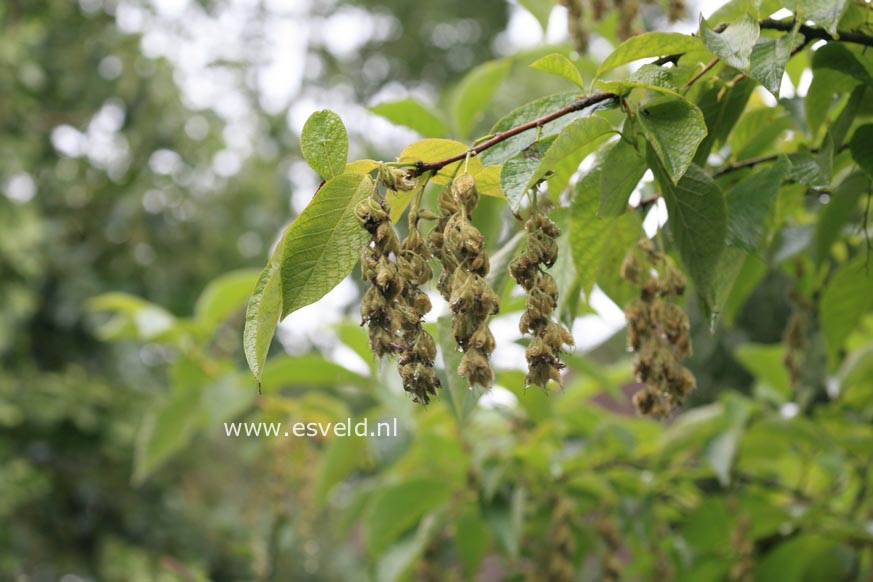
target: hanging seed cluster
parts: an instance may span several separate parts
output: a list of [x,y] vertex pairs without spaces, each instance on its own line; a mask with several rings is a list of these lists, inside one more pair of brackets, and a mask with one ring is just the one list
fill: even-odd
[[621,267],[621,277],[640,288],[640,297],[625,308],[628,333],[628,348],[638,354],[634,363],[634,375],[645,387],[634,395],[634,403],[641,414],[664,417],[683,404],[685,397],[695,386],[696,382],[692,373],[681,364],[681,360],[691,353],[690,327],[687,315],[674,301],[685,292],[686,284],[683,274],[647,239],[642,239],[626,256]]
[[457,373],[465,377],[471,386],[489,387],[493,382],[494,375],[488,360],[495,347],[495,339],[487,324],[488,318],[499,311],[499,298],[484,280],[490,268],[483,235],[469,220],[478,202],[478,194],[473,177],[465,172],[454,179],[449,190],[450,201],[444,190],[440,199],[440,217],[436,230],[442,226],[442,231],[431,237],[432,251],[442,261],[443,271],[438,282],[438,288],[449,304],[452,314],[452,330],[455,341],[464,353]]
[[[587,53],[590,41],[590,31],[594,24],[599,22],[612,13],[617,13],[616,34],[619,40],[625,40],[641,32],[637,23],[640,12],[639,2],[646,4],[655,4],[657,0],[558,0],[558,4],[567,8],[567,22],[568,32],[576,50],[580,53]],[[668,0],[665,13],[670,23],[686,18],[687,6],[685,0]]]
[[557,225],[541,212],[535,211],[524,225],[529,237],[525,251],[509,265],[510,274],[526,292],[525,309],[519,323],[521,334],[529,334],[532,338],[526,352],[529,373],[526,379],[527,385],[535,385],[545,388],[550,379],[561,383],[560,370],[566,366],[559,360],[564,345],[574,346],[574,340],[570,332],[552,318],[557,305],[558,289],[555,279],[543,270],[553,266],[557,258],[558,249],[556,239],[561,234]]

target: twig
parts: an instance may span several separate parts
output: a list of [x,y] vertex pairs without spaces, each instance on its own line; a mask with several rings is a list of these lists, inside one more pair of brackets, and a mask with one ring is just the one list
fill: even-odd
[[719,58],[717,57],[712,60],[702,69],[685,83],[682,88],[687,89],[696,82],[719,62]]
[[[823,28],[814,27],[802,24],[799,28],[799,32],[808,38],[830,41],[836,40],[873,47],[873,36],[853,31],[837,31],[837,35],[833,36]],[[760,22],[760,28],[787,32],[793,30],[795,25],[794,21],[790,19],[781,21],[767,18]]]
[[[726,166],[713,173],[713,177],[718,177],[736,171],[753,167],[760,164],[775,161],[782,155],[792,155],[786,151],[781,153],[751,158]],[[848,144],[843,144],[835,150],[834,154],[841,152],[848,148]],[[811,154],[815,154],[820,152],[820,148],[811,148],[807,151]]]

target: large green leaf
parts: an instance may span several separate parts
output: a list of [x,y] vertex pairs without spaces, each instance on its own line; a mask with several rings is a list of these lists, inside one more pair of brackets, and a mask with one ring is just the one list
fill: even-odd
[[420,102],[411,98],[406,98],[398,100],[386,102],[370,107],[370,111],[396,124],[407,127],[426,137],[441,137],[447,134],[448,130],[442,118]]
[[502,167],[500,174],[500,185],[512,210],[517,213],[529,188],[529,181],[549,148],[555,140],[555,136],[549,136],[532,144],[505,162]]
[[621,65],[645,58],[669,55],[675,55],[698,50],[704,48],[699,39],[685,34],[668,32],[647,32],[630,38],[617,47],[601,64],[596,73],[597,77]]
[[699,35],[704,45],[724,62],[737,69],[746,70],[750,67],[750,57],[760,34],[760,31],[757,20],[750,15],[746,14],[738,20],[732,22],[720,33],[711,29],[703,18],[700,19]]
[[476,404],[484,391],[481,387],[471,387],[465,378],[457,374],[462,359],[462,355],[457,346],[452,330],[451,315],[447,314],[439,317],[437,323],[437,338],[445,364],[447,385],[444,390],[450,410],[459,423],[464,423],[475,408]]
[[282,282],[282,317],[321,298],[347,276],[357,262],[370,235],[360,227],[355,217],[354,209],[358,202],[370,194],[374,184],[368,176],[342,174],[326,182],[319,190],[306,208],[286,230],[283,237],[280,274]]
[[455,128],[460,137],[468,137],[478,120],[482,112],[491,100],[509,70],[511,66],[511,61],[502,59],[487,62],[470,71],[461,81],[453,94],[451,110]]
[[[598,115],[575,120],[562,129],[560,133],[550,146],[528,181],[527,188],[532,187],[539,181],[545,178],[551,173],[562,167],[574,172],[584,158],[602,141],[597,138],[602,138],[615,131],[610,123]],[[559,190],[563,189],[563,184],[555,186]]]
[[577,182],[575,194],[573,198],[569,223],[569,236],[575,267],[583,290],[589,294],[596,282],[603,256],[602,252],[610,240],[610,233],[614,220],[610,217],[601,217],[597,216],[603,170],[602,165],[598,165],[593,168]]
[[719,259],[724,249],[727,230],[727,210],[724,195],[713,179],[697,166],[692,165],[678,184],[674,185],[660,162],[650,151],[649,163],[652,168],[668,209],[670,231],[683,262],[696,286],[699,294],[708,310],[714,303],[714,278]]
[[853,159],[864,172],[873,179],[873,124],[868,123],[857,128],[854,133],[849,143],[850,151]]
[[557,53],[553,53],[540,58],[532,63],[530,67],[538,70],[562,77],[573,83],[584,90],[584,83],[578,68],[564,55]]
[[698,96],[697,105],[703,114],[707,129],[707,135],[698,147],[693,162],[702,167],[706,165],[712,149],[725,142],[740,119],[755,88],[755,82],[745,78],[726,88],[722,82],[716,81],[708,83]]
[[765,225],[772,203],[787,172],[788,164],[784,157],[780,157],[773,165],[755,173],[736,184],[727,195],[729,243],[735,244],[752,253],[758,252],[758,246],[762,241]]
[[753,79],[757,81],[775,96],[779,97],[782,79],[784,74],[786,65],[798,38],[803,38],[793,31],[775,39],[771,38],[760,38],[755,45],[750,57],[750,65],[748,75]]
[[618,216],[626,212],[629,197],[639,182],[647,168],[645,161],[639,154],[635,146],[628,141],[622,138],[609,149],[603,158],[600,182],[600,200],[597,215],[601,217],[613,217]]
[[260,385],[262,375],[269,348],[282,312],[282,286],[280,257],[282,245],[281,241],[269,262],[260,275],[247,305],[243,341],[244,353],[250,369]]
[[836,35],[837,31],[837,26],[849,0],[790,0],[784,4],[789,9],[795,12],[801,21],[811,20],[828,31],[831,35]]
[[695,106],[684,99],[679,98],[663,97],[651,101],[639,107],[637,120],[651,148],[660,160],[671,181],[676,184],[691,164],[698,147],[707,135],[706,125],[702,112]]
[[368,550],[373,555],[380,554],[395,540],[407,530],[414,526],[425,514],[435,509],[448,499],[450,490],[446,482],[432,479],[411,479],[395,485],[381,486],[370,503],[364,523],[365,538]]
[[322,110],[314,113],[309,117],[304,125],[301,135],[301,151],[308,164],[326,180],[342,174],[347,160],[348,152],[348,137],[346,129],[340,117],[331,110]]
[[863,316],[873,308],[873,267],[868,261],[865,252],[850,261],[845,263],[832,275],[821,297],[820,308],[822,327],[827,344],[828,352],[834,361],[849,335],[859,324]]

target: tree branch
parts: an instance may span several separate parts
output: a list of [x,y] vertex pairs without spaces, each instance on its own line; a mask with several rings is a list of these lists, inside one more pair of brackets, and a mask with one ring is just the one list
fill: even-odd
[[[821,28],[805,25],[801,25],[798,31],[807,38],[831,41],[841,41],[873,47],[873,36],[867,35],[859,32],[847,31],[837,31],[836,37],[825,30]],[[767,18],[760,22],[760,28],[787,32],[793,30],[795,25],[793,20],[785,20],[781,21]]]

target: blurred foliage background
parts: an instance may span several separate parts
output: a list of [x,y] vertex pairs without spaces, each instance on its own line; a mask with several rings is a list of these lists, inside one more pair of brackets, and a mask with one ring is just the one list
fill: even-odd
[[[504,389],[475,409],[441,399],[425,410],[410,404],[391,368],[374,363],[356,319],[360,284],[348,280],[319,306],[288,318],[258,395],[241,353],[242,309],[278,231],[307,203],[319,182],[299,156],[298,135],[307,114],[324,106],[340,111],[352,135],[354,156],[391,159],[416,136],[369,113],[365,106],[408,95],[451,110],[454,89],[471,67],[513,53],[512,69],[469,135],[480,135],[511,107],[567,87],[525,67],[539,55],[569,49],[556,7],[547,36],[528,12],[503,0],[404,2],[393,0],[299,2],[224,0],[7,0],[0,5],[0,504],[0,578],[20,580],[342,580],[561,579],[569,562],[585,580],[862,580],[873,576],[873,509],[869,493],[873,443],[873,319],[867,312],[828,365],[810,355],[817,392],[799,395],[785,367],[784,329],[803,303],[788,301],[791,288],[812,289],[801,229],[818,220],[815,208],[792,209],[799,224],[785,228],[765,257],[744,267],[744,292],[714,337],[693,309],[696,352],[691,365],[701,384],[688,410],[669,424],[639,419],[629,404],[630,361],[621,334],[571,356],[566,388],[550,395],[523,388],[523,371],[501,368],[496,383]],[[400,436],[374,439],[226,438],[224,421],[336,421],[399,418]],[[856,253],[859,234],[867,228],[860,194],[836,224],[848,241],[834,251],[835,270]],[[603,48],[616,43],[614,19],[595,25],[591,54],[576,61],[590,75]],[[779,106],[768,145],[801,128],[790,98]],[[496,249],[510,238],[497,205],[479,225]],[[665,26],[658,4],[641,12],[640,28]],[[551,2],[523,2],[535,14],[549,14]],[[794,81],[809,62],[797,59]],[[847,265],[863,270],[863,253]]]

